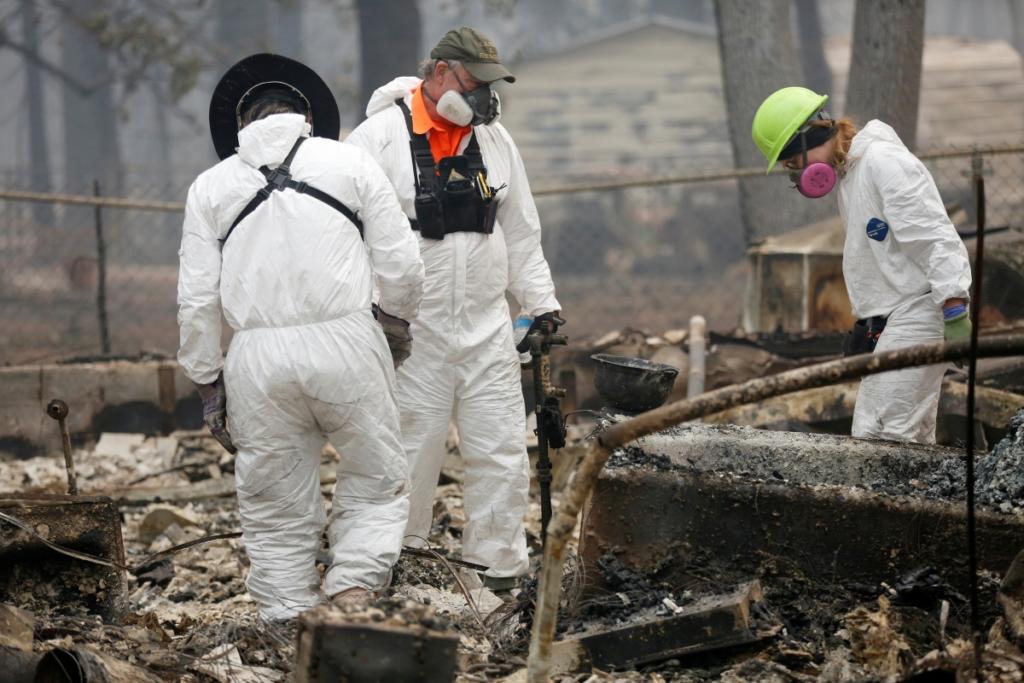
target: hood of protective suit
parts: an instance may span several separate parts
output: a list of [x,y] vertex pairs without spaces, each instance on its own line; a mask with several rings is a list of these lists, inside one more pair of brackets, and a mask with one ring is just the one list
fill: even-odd
[[853,138],[848,154],[848,163],[852,165],[864,155],[870,145],[877,142],[890,143],[906,149],[904,144],[890,125],[876,119],[868,122]]
[[269,116],[251,123],[238,132],[239,143],[238,156],[249,165],[258,168],[264,165],[272,166],[281,162],[285,158],[299,136],[309,136],[311,128],[303,115],[295,113],[282,113]]
[[397,78],[375,90],[368,103],[365,116],[369,117],[391,106],[397,99],[405,97],[423,81],[419,77],[405,77]]

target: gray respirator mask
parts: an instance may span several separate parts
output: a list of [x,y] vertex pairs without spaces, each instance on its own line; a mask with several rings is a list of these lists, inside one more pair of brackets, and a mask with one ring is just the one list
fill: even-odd
[[[496,92],[492,90],[489,83],[467,92],[446,91],[439,99],[436,105],[438,113],[446,119],[459,126],[470,126],[487,125],[493,123],[500,114],[500,101]],[[456,72],[452,71],[460,86],[464,89],[463,83]]]

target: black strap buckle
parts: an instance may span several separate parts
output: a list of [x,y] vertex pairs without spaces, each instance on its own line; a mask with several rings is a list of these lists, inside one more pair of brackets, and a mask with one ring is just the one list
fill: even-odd
[[266,174],[268,184],[265,188],[271,191],[278,190],[282,190],[288,186],[288,182],[291,178],[289,168],[280,165],[278,168]]

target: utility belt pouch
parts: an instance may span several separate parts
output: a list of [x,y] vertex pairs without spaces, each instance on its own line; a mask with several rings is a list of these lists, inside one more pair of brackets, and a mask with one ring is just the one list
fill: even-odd
[[447,232],[473,231],[477,229],[477,204],[476,192],[472,182],[467,179],[448,183],[442,194],[443,210]]
[[441,195],[446,232],[475,231],[479,229],[478,212],[479,194],[471,177],[467,158],[460,155],[441,159],[438,165],[440,183],[442,187]]
[[414,203],[420,234],[425,238],[441,240],[445,235],[445,218],[442,203],[433,193],[418,193],[415,198]]
[[481,215],[478,220],[478,224],[482,232],[489,234],[493,233],[493,229],[495,221],[498,204],[496,198],[492,196],[486,200],[481,200],[478,208]]
[[843,342],[843,356],[849,356],[858,355],[866,353],[873,353],[879,338],[885,327],[887,319],[881,316],[877,316],[869,319],[860,319],[856,321],[852,330],[848,332]]

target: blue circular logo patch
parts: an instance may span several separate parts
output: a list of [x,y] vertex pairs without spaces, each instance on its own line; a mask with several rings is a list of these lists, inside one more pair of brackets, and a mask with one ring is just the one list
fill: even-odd
[[888,234],[889,228],[888,224],[877,218],[871,218],[867,223],[866,230],[868,238],[882,242]]

